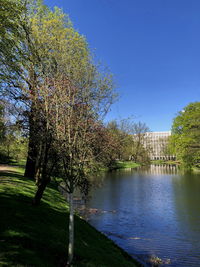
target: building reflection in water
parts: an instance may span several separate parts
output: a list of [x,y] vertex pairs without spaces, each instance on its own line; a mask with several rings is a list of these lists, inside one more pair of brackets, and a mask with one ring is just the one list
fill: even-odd
[[174,174],[174,175],[178,173],[178,169],[177,165],[169,164],[151,164],[151,165],[143,167],[138,168],[138,172],[143,174],[146,175],[159,175]]

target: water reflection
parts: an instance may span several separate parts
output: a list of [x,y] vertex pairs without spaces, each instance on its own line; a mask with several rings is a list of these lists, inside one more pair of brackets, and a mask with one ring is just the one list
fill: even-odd
[[148,174],[148,175],[150,174],[155,175],[176,174],[178,173],[178,169],[177,165],[168,164],[162,165],[164,164],[153,164],[151,165],[139,168],[138,167],[138,171],[143,173],[144,174]]
[[136,255],[140,258],[147,260],[151,257],[162,259],[162,266],[198,266],[199,262],[200,248],[200,228],[199,224],[200,214],[200,177],[197,175],[187,175],[183,176],[179,175],[176,166],[163,166],[152,165],[147,169],[142,167],[136,171],[132,169],[128,170],[114,171],[107,174],[101,179],[101,186],[93,188],[91,192],[91,199],[87,202],[87,207],[103,211],[95,214],[90,214],[90,221],[96,228],[105,233],[119,245],[132,255]]
[[179,179],[173,179],[174,201],[175,204],[178,227],[177,236],[181,241],[182,245],[186,246],[188,250],[188,255],[181,255],[183,261],[187,261],[188,256],[191,262],[191,266],[195,266],[198,260],[200,261],[200,205],[200,174],[185,174],[187,175],[180,176]]

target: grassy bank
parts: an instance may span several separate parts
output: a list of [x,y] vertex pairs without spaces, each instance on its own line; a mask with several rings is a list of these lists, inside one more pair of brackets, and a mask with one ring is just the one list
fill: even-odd
[[[34,181],[23,178],[23,169],[13,167],[8,171],[0,171],[0,208],[1,212],[0,229],[0,266],[65,266],[67,260],[66,256],[67,252],[68,232],[68,207],[64,199],[53,185],[48,187],[44,195],[41,205],[37,207],[32,206],[31,203],[36,187]],[[75,257],[74,266],[137,266],[135,262],[124,252],[120,249],[110,240],[96,230],[83,220],[76,216],[75,221]]]
[[192,166],[192,171],[196,173],[200,173],[200,167],[195,167],[197,166],[193,167]]
[[132,161],[116,161],[110,168],[110,170],[120,169],[131,168],[136,168],[140,166],[141,166],[141,165]]

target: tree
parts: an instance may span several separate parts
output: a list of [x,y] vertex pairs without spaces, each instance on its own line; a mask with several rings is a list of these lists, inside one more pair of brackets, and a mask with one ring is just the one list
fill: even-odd
[[177,156],[177,158],[181,160],[185,167],[189,168],[193,165],[199,166],[200,160],[200,106],[200,102],[194,102],[186,106],[183,110],[179,112],[176,118],[174,119],[172,127],[172,135],[170,143],[173,150]]
[[[13,44],[12,48],[11,59],[7,59],[8,52],[2,48],[2,62],[2,86],[6,95],[22,107],[24,117],[25,127],[28,127],[29,135],[29,145],[25,176],[34,178],[37,172],[37,164],[40,152],[39,152],[41,145],[38,145],[41,127],[41,123],[40,118],[41,112],[36,111],[38,103],[37,94],[37,90],[42,82],[44,76],[51,76],[50,72],[53,73],[59,72],[65,74],[67,78],[78,85],[82,83],[90,57],[89,50],[85,38],[78,33],[74,28],[67,15],[63,13],[60,9],[56,8],[52,11],[40,1],[25,1],[26,5],[19,17],[16,24],[22,34],[18,36],[14,27],[10,34],[10,29],[8,26],[5,33],[18,38]],[[10,25],[15,25],[14,16],[15,12],[12,13],[12,0],[6,0],[8,13],[12,15],[14,22]],[[2,47],[6,47],[6,39],[2,39]],[[16,2],[20,5],[24,1],[20,0]],[[10,62],[15,62],[17,66],[13,66]]]
[[133,160],[136,162],[144,163],[149,161],[149,147],[143,145],[146,137],[145,133],[150,130],[146,125],[146,124],[141,122],[135,123],[129,119],[124,119],[118,122],[114,121],[108,122],[107,129],[110,135],[110,141],[111,139],[110,146],[110,153],[107,154],[107,156],[110,155],[110,163],[108,167],[113,165],[116,160]]
[[[35,150],[36,154],[34,166],[38,186],[41,193],[40,186],[44,189],[50,178],[46,171],[47,169],[45,165],[47,164],[50,157],[48,156],[52,140],[51,135],[48,128],[46,114],[41,107],[40,90],[44,84],[48,84],[48,90],[50,90],[50,84],[55,83],[60,85],[62,80],[68,87],[67,83],[72,84],[75,89],[80,91],[84,88],[88,88],[93,87],[95,91],[99,86],[103,89],[107,82],[109,82],[109,77],[104,76],[104,80],[98,78],[99,74],[96,67],[92,62],[92,58],[85,38],[78,33],[74,28],[70,20],[60,9],[56,8],[53,12],[43,6],[39,6],[31,19],[31,39],[34,44],[38,56],[42,62],[37,69],[34,91],[31,96],[28,97],[32,100],[30,116],[30,135],[33,134],[33,138],[30,138],[30,143],[33,139],[33,145],[30,146],[30,152]],[[107,104],[103,107],[107,110]],[[41,174],[38,179],[38,173],[42,173]],[[31,154],[29,158],[34,158]],[[42,123],[43,127],[39,127]]]
[[83,81],[85,86],[77,87],[72,82],[62,75],[52,79],[47,79],[43,86],[41,86],[39,91],[41,103],[44,111],[46,132],[51,135],[53,147],[58,159],[57,163],[60,171],[60,176],[64,183],[64,188],[69,195],[70,212],[69,233],[69,264],[71,264],[73,258],[74,236],[74,219],[73,196],[74,190],[78,187],[83,193],[87,193],[89,184],[88,179],[88,175],[95,169],[95,165],[99,154],[95,149],[97,138],[102,130],[101,118],[108,109],[104,107],[111,104],[113,99],[112,86],[111,80],[106,75],[102,75],[93,67],[88,69],[87,73],[88,77]]
[[140,122],[136,123],[133,123],[131,127],[131,132],[133,136],[133,142],[131,148],[131,158],[136,162],[144,163],[149,161],[149,157],[150,147],[144,146],[145,140],[147,137],[146,138],[146,133],[150,131],[148,126],[144,123]]
[[120,129],[120,122],[118,122],[116,120],[110,121],[107,126],[107,129],[109,134],[109,138],[112,144],[112,148],[110,151],[109,156],[110,158],[107,164],[108,167],[111,167],[114,162],[115,162],[117,158],[118,160],[122,159],[123,150],[124,146],[125,138],[126,134]]
[[[38,126],[40,123],[40,115],[36,118],[34,114],[42,114],[36,111],[38,103],[37,98],[37,91],[40,86],[41,81],[44,77],[50,79],[62,73],[64,79],[71,82],[76,88],[87,87],[90,80],[91,86],[95,86],[97,75],[92,81],[88,74],[92,75],[96,68],[91,60],[91,55],[85,38],[82,36],[74,29],[72,24],[67,15],[64,14],[61,10],[57,8],[53,11],[51,11],[44,6],[38,5],[34,14],[31,18],[31,33],[30,37],[37,53],[37,58],[41,59],[37,66],[37,71],[34,71],[36,78],[34,88],[34,93],[31,89],[32,95],[31,97],[32,101],[30,116],[30,137],[33,132],[33,138],[30,138],[30,153],[34,152],[35,155],[30,155],[31,161],[35,156],[34,170],[37,175],[37,166],[42,164],[37,164],[39,151],[44,141],[38,138]],[[32,145],[32,140],[41,140],[37,146]]]
[[27,44],[29,28],[29,25],[27,17],[28,12],[26,3],[29,1],[17,0],[1,0],[0,9],[0,75],[1,97],[11,102],[17,108],[15,113],[19,112],[18,107],[21,107],[20,111],[22,111],[21,116],[25,110],[27,115],[27,110],[29,110],[30,105],[30,101],[27,97],[25,93],[31,85],[28,78],[29,74],[28,66],[30,62],[29,51]]

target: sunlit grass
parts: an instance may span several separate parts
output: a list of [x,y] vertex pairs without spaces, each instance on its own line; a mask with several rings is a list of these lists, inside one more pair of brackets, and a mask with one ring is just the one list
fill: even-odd
[[135,168],[140,166],[141,165],[132,161],[117,161],[116,164],[117,168],[120,168],[118,169],[123,168]]

